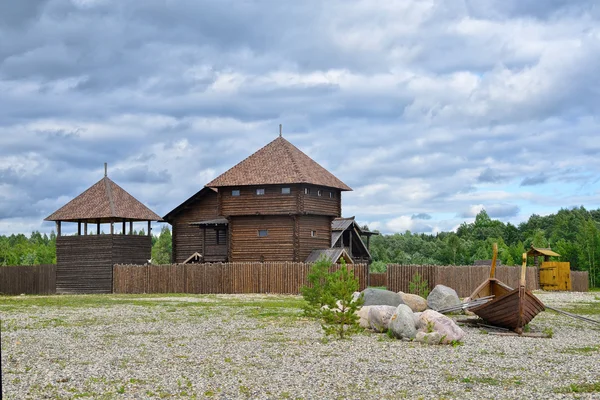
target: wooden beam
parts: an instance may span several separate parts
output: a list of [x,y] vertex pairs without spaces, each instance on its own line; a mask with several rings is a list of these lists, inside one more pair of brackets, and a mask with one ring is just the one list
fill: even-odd
[[101,232],[100,227],[100,222],[97,222],[97,230],[96,234],[99,235],[100,235]]
[[60,237],[61,235],[61,221],[56,221],[57,236]]
[[[202,251],[203,263],[206,258],[206,227],[204,224],[203,229],[203,236]],[[218,236],[218,233],[217,234]]]
[[114,233],[114,223],[112,222],[110,222],[110,234],[113,235]]
[[122,222],[122,235],[125,235],[126,233],[126,222],[125,218]]
[[129,234],[132,235],[133,235],[133,222],[131,219],[130,223]]
[[88,231],[88,224],[86,221],[84,224],[84,235],[86,235],[87,237]]
[[151,221],[148,221],[148,236],[151,236]]
[[78,221],[78,228],[77,235],[80,236],[81,236],[81,223],[82,222]]

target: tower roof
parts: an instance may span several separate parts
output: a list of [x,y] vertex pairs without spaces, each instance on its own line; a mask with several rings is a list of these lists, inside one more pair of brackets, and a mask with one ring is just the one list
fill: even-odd
[[125,220],[144,221],[158,221],[162,218],[132,196],[106,176],[105,177],[45,219],[47,221],[76,221],[101,222],[105,223]]
[[340,189],[344,191],[353,190],[285,139],[280,136],[206,185],[210,187],[239,186],[281,184],[298,184],[305,183]]

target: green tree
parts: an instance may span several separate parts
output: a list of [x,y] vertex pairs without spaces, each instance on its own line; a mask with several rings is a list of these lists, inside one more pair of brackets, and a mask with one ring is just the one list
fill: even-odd
[[357,333],[361,330],[358,322],[359,318],[356,313],[360,308],[364,302],[363,296],[354,299],[354,293],[359,289],[359,283],[354,274],[353,269],[342,261],[340,268],[335,272],[329,275],[327,285],[323,295],[325,306],[320,309],[321,325],[326,335],[334,335],[341,339],[352,334]]
[[303,286],[301,289],[301,293],[306,303],[303,308],[304,314],[310,317],[319,317],[321,308],[325,305],[324,294],[328,290],[329,280],[329,270],[333,263],[323,256],[316,262],[312,266],[307,276],[308,286]]
[[166,226],[163,226],[160,235],[156,240],[152,248],[152,259],[153,263],[158,264],[170,264],[172,255],[172,238],[170,229]]

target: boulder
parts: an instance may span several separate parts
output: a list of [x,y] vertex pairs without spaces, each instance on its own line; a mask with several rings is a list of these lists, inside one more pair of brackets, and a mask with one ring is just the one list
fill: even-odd
[[428,305],[427,304],[427,300],[422,297],[418,295],[405,293],[403,292],[397,292],[402,298],[403,302],[411,308],[413,312],[421,312],[427,309]]
[[417,327],[419,331],[426,333],[438,332],[441,336],[440,342],[444,344],[448,344],[454,341],[459,341],[465,336],[465,332],[450,318],[433,310],[426,310],[419,315],[419,322]]
[[437,311],[438,310],[457,305],[461,303],[459,298],[455,290],[449,287],[442,285],[436,285],[427,298],[427,305],[432,309]]
[[359,324],[361,328],[366,328],[364,329],[370,328],[370,322],[369,324],[368,314],[371,307],[372,306],[363,306],[357,311],[356,312],[359,318]]
[[389,321],[392,316],[396,311],[396,307],[384,305],[378,306],[370,306],[368,313],[368,319],[370,327],[374,330],[378,332],[387,332],[389,325]]
[[363,289],[362,293],[364,297],[364,306],[382,305],[393,306],[394,308],[403,303],[402,296],[394,292],[386,290],[380,289],[368,288],[364,290]]
[[440,344],[441,339],[442,337],[440,333],[434,331],[434,332],[427,333],[427,332],[420,331],[416,333],[415,341],[427,344],[434,345]]
[[413,313],[410,307],[404,304],[400,304],[396,309],[389,322],[389,328],[392,332],[395,337],[401,339],[414,339],[416,335],[417,331],[415,325],[415,321],[413,317]]

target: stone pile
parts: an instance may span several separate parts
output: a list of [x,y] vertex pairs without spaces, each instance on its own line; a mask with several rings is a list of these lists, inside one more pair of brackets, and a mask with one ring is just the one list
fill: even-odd
[[465,335],[464,331],[450,318],[436,311],[452,305],[459,304],[460,300],[454,290],[442,285],[437,285],[428,296],[427,300],[419,296],[401,292],[397,293],[385,290],[368,288],[362,292],[366,304],[357,312],[360,318],[359,322],[361,327],[383,333],[388,332],[396,338],[406,340],[414,340],[428,344],[450,344],[460,341]]

